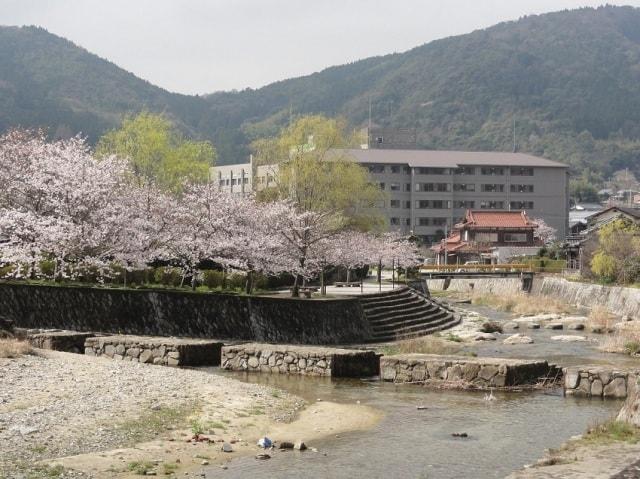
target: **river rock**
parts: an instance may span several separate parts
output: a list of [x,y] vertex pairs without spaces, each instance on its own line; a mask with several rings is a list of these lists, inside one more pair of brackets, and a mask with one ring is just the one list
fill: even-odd
[[627,389],[626,382],[625,378],[621,377],[616,377],[608,384],[604,388],[603,393],[605,397],[624,398],[627,394]]
[[550,339],[554,341],[569,342],[586,342],[587,340],[588,339],[584,336],[574,335],[559,335],[555,336],[552,336]]
[[640,378],[629,378],[630,382],[628,396],[625,403],[621,409],[617,418],[618,420],[627,422],[637,427],[640,427]]
[[307,449],[307,447],[304,441],[297,441],[294,445],[294,449],[297,450],[302,451]]
[[527,323],[527,328],[530,329],[540,329],[540,327],[541,327],[539,323],[532,322],[528,324]]
[[520,327],[520,326],[517,322],[513,321],[511,321],[506,323],[505,323],[503,327],[506,329],[519,329]]
[[510,336],[503,341],[503,344],[530,344],[534,343],[534,340],[530,337],[525,335],[519,334],[515,334],[511,336]]
[[224,452],[228,453],[233,452],[233,449],[230,443],[224,442],[222,445],[222,449],[221,447],[222,452]]
[[557,322],[550,322],[545,325],[545,329],[558,330],[562,330],[563,328],[563,323]]
[[476,333],[472,338],[476,341],[492,341],[497,339],[497,337],[492,333],[485,333],[479,332],[481,333]]
[[572,323],[568,325],[567,329],[570,330],[584,330],[585,328],[585,327],[584,323]]

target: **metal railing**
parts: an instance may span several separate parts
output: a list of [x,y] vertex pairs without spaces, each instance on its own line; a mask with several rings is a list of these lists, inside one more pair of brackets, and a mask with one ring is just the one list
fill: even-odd
[[424,265],[419,268],[421,272],[429,273],[430,272],[531,272],[535,269],[530,265],[522,263],[515,264],[474,264],[428,265]]

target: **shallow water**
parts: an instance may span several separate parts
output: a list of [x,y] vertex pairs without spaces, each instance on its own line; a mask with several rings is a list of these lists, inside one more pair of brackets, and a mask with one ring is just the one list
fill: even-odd
[[[318,399],[343,403],[360,403],[381,409],[386,416],[373,430],[345,434],[309,444],[320,452],[304,451],[274,452],[272,459],[266,461],[244,458],[232,461],[226,471],[212,466],[205,477],[245,478],[258,477],[293,478],[500,478],[542,456],[545,448],[556,447],[573,435],[582,433],[591,422],[613,416],[619,409],[622,402],[569,398],[564,398],[559,391],[552,393],[495,393],[497,400],[489,402],[484,400],[484,393],[430,390],[417,385],[394,385],[389,383],[290,376],[222,372],[216,369],[214,373],[227,375],[241,380],[279,387],[310,401]],[[470,437],[461,440],[450,435],[455,432],[466,432]],[[416,406],[427,406],[427,410],[417,410]]]

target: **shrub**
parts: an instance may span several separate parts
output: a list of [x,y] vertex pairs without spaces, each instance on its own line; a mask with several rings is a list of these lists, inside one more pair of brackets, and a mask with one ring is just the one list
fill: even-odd
[[240,289],[245,287],[246,283],[246,275],[237,273],[233,273],[227,277],[227,287],[233,289],[239,288]]
[[168,286],[172,286],[176,287],[180,285],[182,280],[182,273],[179,268],[167,267],[161,267],[155,269],[154,276],[155,282],[161,284]]
[[224,272],[216,270],[203,270],[201,273],[201,282],[206,286],[213,289],[216,288],[222,288],[224,281]]

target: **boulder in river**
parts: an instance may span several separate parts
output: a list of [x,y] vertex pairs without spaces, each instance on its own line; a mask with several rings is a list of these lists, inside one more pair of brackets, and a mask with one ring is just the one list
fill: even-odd
[[519,334],[515,334],[511,336],[510,336],[503,341],[503,344],[530,344],[534,343],[534,340],[530,337],[525,335]]

